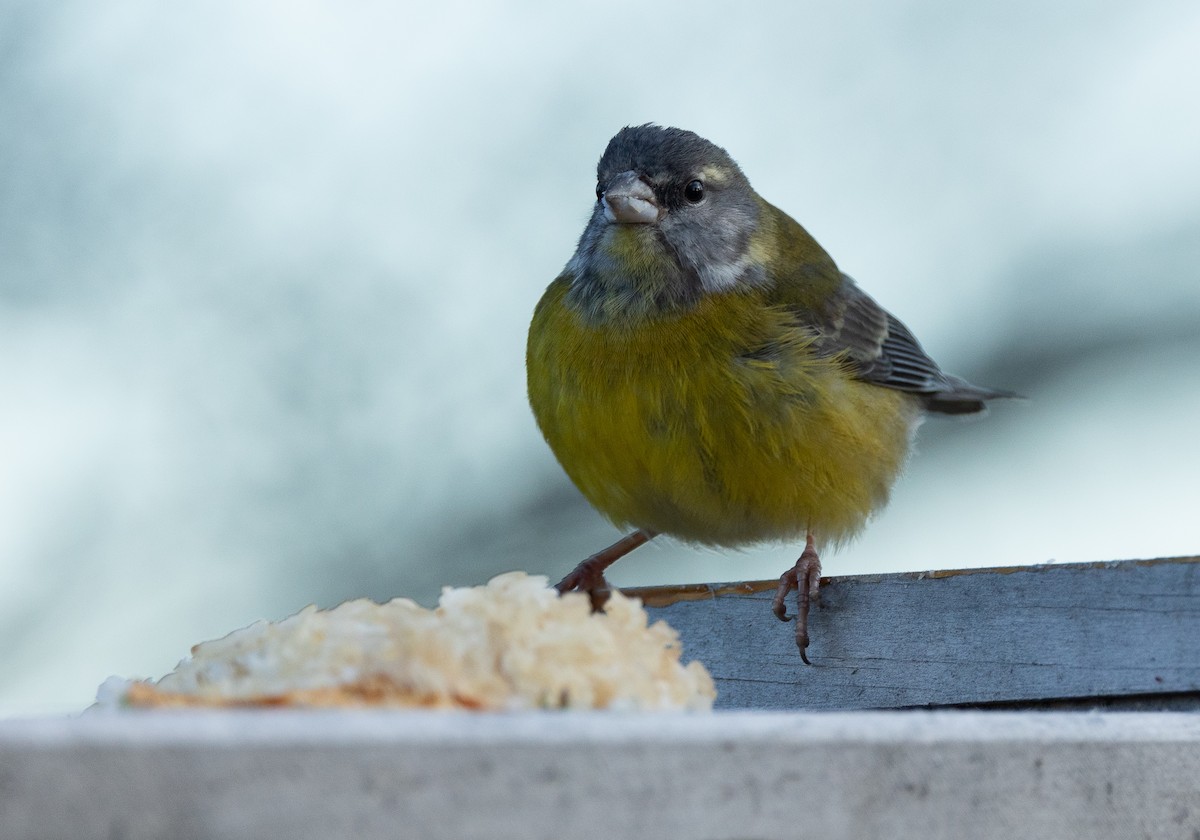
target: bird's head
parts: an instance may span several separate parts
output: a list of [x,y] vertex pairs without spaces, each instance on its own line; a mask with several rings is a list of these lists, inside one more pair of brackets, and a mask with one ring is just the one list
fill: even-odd
[[743,172],[725,150],[687,130],[646,125],[623,128],[609,143],[597,168],[596,205],[567,270],[573,277],[570,300],[592,320],[653,315],[687,308],[704,295],[763,283],[763,268],[751,258],[751,243],[761,215],[760,203]]

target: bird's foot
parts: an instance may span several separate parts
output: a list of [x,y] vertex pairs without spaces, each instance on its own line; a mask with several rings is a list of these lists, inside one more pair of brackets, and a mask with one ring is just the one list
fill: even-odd
[[654,537],[656,532],[640,529],[624,537],[612,545],[589,557],[583,561],[554,587],[560,594],[572,591],[580,591],[588,595],[593,612],[600,612],[610,596],[609,586],[604,576],[604,571],[618,559]]
[[591,606],[592,612],[600,612],[610,596],[609,586],[602,571],[610,564],[599,564],[595,562],[595,554],[582,562],[556,585],[556,590],[561,594],[573,591],[583,592],[588,595]]
[[802,661],[806,664],[812,665],[806,655],[809,639],[807,624],[810,602],[819,596],[821,569],[820,560],[814,546],[812,534],[807,539],[806,547],[794,566],[782,575],[772,605],[773,612],[782,621],[787,621],[791,618],[787,613],[785,602],[787,594],[793,590],[797,590],[796,642]]

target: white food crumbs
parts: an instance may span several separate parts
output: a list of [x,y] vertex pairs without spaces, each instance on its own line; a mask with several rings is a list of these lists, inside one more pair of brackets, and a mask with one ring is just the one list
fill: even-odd
[[514,571],[494,578],[482,587],[444,589],[437,608],[430,611],[403,597],[381,605],[365,599],[350,601],[326,611],[310,606],[276,624],[262,621],[193,648],[192,655],[158,682],[104,683],[98,696],[99,705],[165,706],[242,705],[416,707],[490,710],[551,709],[604,709],[637,710],[710,709],[716,694],[711,676],[700,662],[680,664],[681,648],[676,632],[661,620],[650,626],[640,601],[613,592],[602,613],[592,614],[587,596],[573,592],[560,597],[544,578]]

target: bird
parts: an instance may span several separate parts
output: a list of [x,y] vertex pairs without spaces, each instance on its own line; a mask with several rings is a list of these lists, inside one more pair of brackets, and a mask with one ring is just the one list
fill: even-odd
[[788,622],[786,595],[796,591],[795,638],[802,662],[810,665],[807,619],[821,582],[820,552],[853,538],[886,503],[924,416],[980,414],[990,400],[1016,396],[1013,392],[981,387],[942,371],[906,326],[859,287],[799,223],[760,196],[726,150],[686,129],[648,124],[624,127],[610,140],[598,163],[594,206],[574,253],[537,303],[529,329],[526,352],[527,392],[535,422],[566,474],[596,510],[631,533],[583,561],[557,585],[558,592],[583,591],[599,611],[609,590],[603,573],[616,560],[660,534],[702,546],[735,547],[770,541],[805,541],[796,563],[781,575],[771,607],[777,618]]

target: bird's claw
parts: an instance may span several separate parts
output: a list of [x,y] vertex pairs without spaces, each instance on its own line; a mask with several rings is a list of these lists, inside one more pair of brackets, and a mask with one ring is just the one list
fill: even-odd
[[782,575],[772,603],[772,611],[782,621],[787,621],[792,618],[787,612],[785,601],[787,594],[793,590],[797,591],[796,642],[803,663],[812,665],[805,652],[810,643],[807,624],[810,602],[819,597],[821,567],[819,558],[810,539],[804,551],[794,566]]
[[656,532],[645,529],[638,529],[581,562],[554,587],[561,594],[571,591],[585,592],[589,596],[592,612],[601,612],[610,595],[610,589],[603,572],[614,562],[628,553],[656,536]]
[[603,566],[596,568],[596,564],[590,562],[590,558],[581,563],[558,583],[555,588],[560,594],[575,591],[587,594],[593,613],[601,612],[610,595],[609,587],[603,573]]

